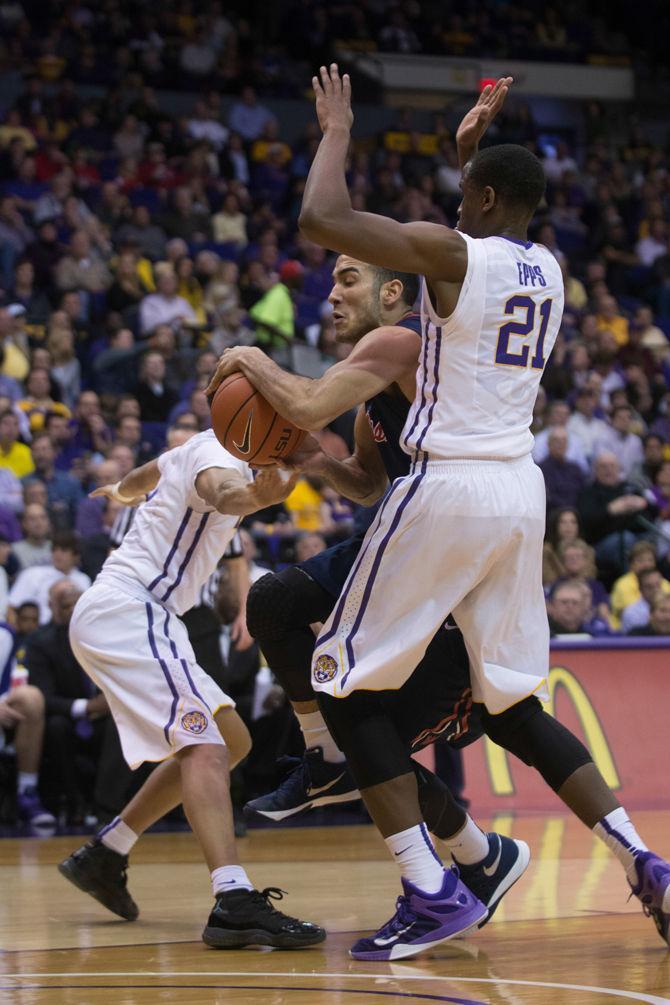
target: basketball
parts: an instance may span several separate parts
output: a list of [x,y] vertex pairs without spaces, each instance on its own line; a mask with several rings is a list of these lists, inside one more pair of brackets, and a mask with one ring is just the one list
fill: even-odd
[[218,440],[227,451],[237,458],[259,466],[275,463],[288,457],[296,450],[306,436],[306,432],[279,415],[242,373],[233,373],[223,380],[214,395],[211,406],[212,426]]

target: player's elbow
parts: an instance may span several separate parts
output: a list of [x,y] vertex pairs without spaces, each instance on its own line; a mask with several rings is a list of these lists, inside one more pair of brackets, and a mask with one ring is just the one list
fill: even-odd
[[308,239],[317,243],[319,238],[323,233],[323,219],[320,219],[318,214],[310,206],[303,206],[298,219],[298,226],[302,235]]
[[357,498],[352,498],[352,501],[362,506],[368,507],[374,505],[383,495],[388,485],[388,481],[385,477],[383,480],[377,480],[367,483]]
[[315,208],[308,205],[302,208],[298,221],[299,229],[303,236],[316,243],[326,244],[340,233],[342,226],[341,213],[329,212],[328,207],[322,205],[317,213]]

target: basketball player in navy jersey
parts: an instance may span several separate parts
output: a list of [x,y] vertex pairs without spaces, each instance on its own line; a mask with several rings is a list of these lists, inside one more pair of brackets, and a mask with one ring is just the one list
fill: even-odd
[[[495,494],[502,480],[524,468],[535,492],[536,477],[523,459],[527,448],[526,397],[530,404],[534,391],[532,370],[516,386],[521,398],[504,400],[503,371],[488,373],[488,356],[474,366],[482,368],[482,388],[490,399],[467,428],[481,439],[466,443],[466,467],[474,455],[483,474],[472,476],[462,463],[464,446],[455,441],[466,435],[460,415],[451,427],[444,421],[449,409],[443,390],[437,400],[437,379],[442,375],[444,388],[453,384],[455,400],[462,396],[469,409],[470,384],[454,384],[446,348],[443,364],[439,355],[440,325],[466,354],[478,343],[464,339],[468,329],[446,321],[440,322],[424,292],[426,327],[421,378],[404,444],[415,458],[412,478],[400,480],[394,505],[377,521],[365,542],[361,557],[353,569],[334,616],[335,629],[324,633],[336,653],[339,638],[339,662],[324,651],[316,654],[313,666],[314,684],[326,693],[322,706],[341,746],[346,752],[369,809],[401,867],[404,891],[396,914],[373,938],[359,940],[351,954],[360,959],[390,959],[410,956],[463,930],[478,912],[477,904],[468,898],[457,878],[441,875],[434,865],[439,861],[421,822],[415,779],[394,738],[398,734],[378,695],[380,690],[406,678],[410,670],[402,668],[403,654],[420,649],[407,639],[426,630],[420,619],[412,628],[405,618],[408,638],[393,632],[393,617],[402,617],[407,607],[399,601],[397,583],[387,582],[383,594],[375,583],[370,606],[370,590],[383,559],[387,568],[390,555],[397,553],[405,561],[410,539],[418,540],[416,533],[398,532],[406,505],[397,501],[418,489],[429,463],[428,447],[438,458],[457,461],[453,484],[445,484],[445,492],[433,497],[433,503],[448,508],[457,493],[474,478],[489,478],[487,463],[496,469],[491,495],[487,492],[485,508],[498,505]],[[505,148],[477,161],[467,176],[468,202],[465,225],[480,239],[452,238],[448,229],[419,224],[406,227],[387,220],[375,227],[378,217],[358,214],[351,210],[340,174],[344,161],[351,119],[348,79],[342,85],[335,67],[322,71],[321,84],[315,80],[320,120],[328,139],[314,165],[307,206],[327,206],[324,219],[310,210],[302,217],[307,234],[321,243],[350,253],[365,246],[368,256],[387,267],[422,267],[446,288],[438,305],[444,314],[458,306],[462,313],[475,310],[477,293],[485,294],[486,275],[483,255],[512,265],[522,281],[527,277],[529,285],[546,287],[561,307],[562,296],[555,266],[544,250],[525,240],[525,228],[533,210],[531,191],[540,192],[540,173],[523,148]],[[582,819],[604,840],[625,868],[632,889],[653,918],[662,937],[668,939],[670,871],[666,862],[649,852],[626,815],[599,776],[583,747],[554,721],[552,726],[540,716],[541,708],[522,679],[524,674],[541,689],[542,658],[522,664],[514,671],[492,661],[482,662],[480,626],[475,629],[471,611],[461,608],[476,659],[479,692],[492,707],[484,709],[490,735],[537,768]],[[524,332],[503,321],[492,351],[500,366],[523,368],[530,360],[530,351],[518,352],[510,337]],[[540,335],[533,349],[533,366],[540,370],[557,330],[547,301],[540,298]],[[364,617],[370,646],[377,656],[363,660],[364,648],[358,643],[356,678],[346,685],[355,665],[350,644]],[[474,116],[475,125],[487,123],[480,106],[496,93],[503,98],[511,81],[505,80],[484,93]],[[444,581],[438,589],[452,589],[459,575],[463,580],[473,573],[461,564],[454,573],[443,565]],[[463,541],[454,536],[456,524],[471,518],[466,509],[461,517],[443,523],[444,533],[454,540],[454,549],[463,553]],[[436,617],[438,608],[424,584],[419,584],[423,616]],[[297,422],[299,408],[281,407],[248,369],[247,375],[286,416]],[[495,621],[506,609],[501,582],[493,584],[501,596],[487,607]],[[510,505],[528,509],[530,525],[535,519],[534,503],[522,495]],[[513,315],[522,298],[530,316],[529,294],[516,294],[508,313]],[[493,510],[478,532],[487,536],[498,516]],[[462,283],[470,254],[475,286]],[[392,230],[400,240],[400,251],[382,238]],[[509,410],[503,416],[491,410],[496,397]],[[536,626],[539,630],[547,616],[540,610],[538,590]],[[230,370],[244,368],[237,349],[237,359],[230,359]],[[382,647],[390,641],[396,650],[382,659]],[[494,333],[482,327],[484,350]],[[440,481],[444,474],[438,463],[431,476]],[[507,629],[501,624],[501,633],[493,632],[498,646]],[[435,411],[438,420],[424,444]],[[432,493],[430,476],[421,491]],[[524,249],[511,256],[510,244]],[[469,153],[476,155],[479,133]],[[438,269],[455,278],[445,282]],[[416,551],[411,558],[418,573],[419,568]],[[544,643],[538,638],[535,643],[538,654]],[[532,590],[523,602],[534,603]],[[429,369],[436,387],[429,389]],[[534,584],[533,562],[527,563]],[[541,537],[532,527],[533,542]],[[546,353],[540,353],[546,334]],[[443,920],[448,906],[450,922]],[[436,551],[445,544],[436,540]],[[498,548],[494,533],[491,546]],[[347,614],[352,604],[359,609]],[[382,672],[384,659],[389,669]],[[418,588],[413,579],[410,589]]]

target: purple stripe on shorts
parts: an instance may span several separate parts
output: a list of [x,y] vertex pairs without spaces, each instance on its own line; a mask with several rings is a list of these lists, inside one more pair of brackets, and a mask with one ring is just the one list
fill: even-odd
[[179,659],[192,691],[195,695],[209,711],[212,715],[212,710],[208,704],[198,691],[195,686],[188,669],[188,665],[186,660],[182,658]]
[[[369,535],[367,542],[361,549],[350,574],[348,582],[350,584],[357,573],[371,543],[373,537],[380,525],[383,513],[391,496],[401,480],[397,480],[390,487],[375,519],[374,529],[368,531]],[[349,593],[349,585],[344,585],[334,614],[331,628],[327,634],[318,638],[319,645],[329,641],[337,633]]]
[[203,515],[189,547],[180,567],[176,578],[173,583],[163,595],[160,599],[163,602],[167,601],[170,596],[179,584],[204,530],[210,514],[209,512]]
[[179,697],[177,689],[171,676],[166,663],[159,655],[153,628],[154,620],[152,606],[148,601],[145,605],[148,621],[148,635],[150,647],[153,655],[159,664],[163,672],[173,697],[171,708],[169,721],[164,728],[164,732],[166,740],[169,744],[169,731],[174,721]]
[[164,624],[164,633],[169,643],[171,649],[172,655],[174,659],[178,659],[178,653],[177,649],[176,644],[170,636],[169,633],[168,627],[170,616],[170,612],[166,610],[166,616]]
[[166,616],[163,627],[165,635],[170,646],[173,657],[179,660],[181,664],[190,687],[195,696],[198,698],[211,714],[211,708],[198,691],[195,686],[188,669],[188,665],[186,660],[179,656],[176,644],[170,635],[168,627],[170,618],[170,612],[166,610]]
[[441,348],[442,331],[441,327],[436,327],[435,332],[435,352],[433,374],[433,385],[431,389],[432,400],[428,412],[426,424],[417,442],[416,451],[420,451],[425,436],[429,429],[432,421],[437,398],[439,383],[439,367]]
[[193,512],[192,508],[188,507],[186,511],[177,532],[175,539],[166,559],[161,574],[154,579],[146,588],[151,592],[157,585],[167,574],[168,568],[186,528],[189,520]]
[[427,367],[428,341],[428,328],[429,322],[426,322],[425,328],[422,333],[423,345],[423,355],[422,364],[423,376],[420,405],[416,412],[410,429],[403,439],[404,446],[407,447],[409,438],[413,435],[418,424],[419,417],[425,405],[426,398],[425,392],[427,381]]
[[353,640],[359,628],[368,605],[373,586],[385,551],[400,522],[405,509],[415,494],[425,474],[427,462],[425,457],[421,467],[420,473],[413,478],[413,482],[404,498],[398,507],[386,534],[380,543],[371,568],[356,618],[351,630],[346,639],[346,648],[349,661],[349,669],[342,679],[340,686],[344,686],[349,675],[355,666],[355,656],[353,650]]

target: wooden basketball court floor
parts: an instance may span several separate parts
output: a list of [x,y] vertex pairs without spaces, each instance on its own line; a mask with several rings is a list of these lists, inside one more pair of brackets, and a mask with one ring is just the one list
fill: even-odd
[[[395,1003],[447,1002],[461,1005],[613,1005],[618,1001],[670,1003],[670,953],[636,900],[629,900],[622,870],[601,844],[570,816],[505,816],[481,823],[530,842],[533,858],[527,873],[505,899],[492,922],[474,936],[444,944],[425,956],[399,963],[363,963],[350,960],[347,949],[358,935],[390,917],[399,887],[396,871],[374,829],[364,826],[255,830],[239,841],[242,858],[257,886],[279,886],[291,893],[281,904],[288,912],[323,924],[330,933],[324,945],[305,951],[213,951],[201,944],[200,933],[211,905],[207,872],[190,834],[147,835],[132,853],[129,886],[140,906],[140,920],[131,924],[118,920],[62,879],[54,865],[80,842],[74,838],[0,840],[0,1004],[5,1005],[100,1005],[149,1005],[172,1002],[212,1005],[391,1005]],[[635,813],[638,830],[655,851],[670,856],[670,812]]]

